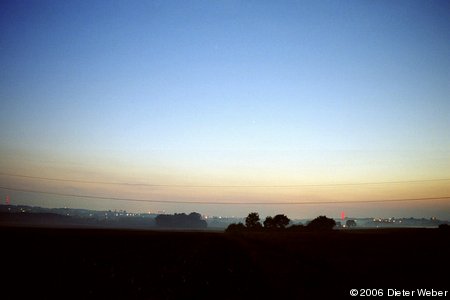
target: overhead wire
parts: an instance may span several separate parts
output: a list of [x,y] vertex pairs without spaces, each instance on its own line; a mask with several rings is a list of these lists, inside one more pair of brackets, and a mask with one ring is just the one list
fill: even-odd
[[419,198],[384,199],[368,200],[350,200],[346,201],[342,200],[336,201],[304,201],[282,202],[240,202],[206,201],[194,201],[172,200],[145,199],[129,198],[125,198],[102,196],[76,194],[62,193],[41,191],[29,189],[23,189],[0,186],[1,189],[12,191],[42,194],[78,198],[97,199],[117,201],[140,202],[160,203],[171,204],[193,204],[216,205],[308,205],[315,204],[313,205],[328,204],[341,204],[360,203],[360,204],[369,203],[404,202],[439,200],[450,200],[450,195],[446,196],[427,197]]
[[314,184],[304,184],[282,185],[197,185],[175,184],[159,184],[141,183],[119,182],[95,181],[82,180],[46,177],[4,173],[0,173],[0,176],[4,176],[22,178],[62,182],[67,182],[87,184],[119,185],[130,186],[145,186],[150,187],[173,188],[289,188],[312,187],[322,187],[345,186],[375,185],[390,184],[420,183],[431,182],[450,181],[450,178],[426,179],[398,181],[389,181],[367,182],[345,183]]

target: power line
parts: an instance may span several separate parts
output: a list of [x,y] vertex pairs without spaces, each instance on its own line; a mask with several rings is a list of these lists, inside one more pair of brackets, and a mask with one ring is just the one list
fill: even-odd
[[324,204],[338,204],[361,203],[372,203],[395,202],[411,202],[416,201],[439,200],[450,200],[450,196],[427,197],[423,198],[414,198],[392,199],[366,200],[335,201],[328,201],[318,202],[314,201],[296,202],[228,202],[196,201],[165,200],[146,199],[126,198],[109,197],[74,194],[58,193],[24,189],[20,189],[0,186],[0,189],[22,192],[42,194],[59,196],[81,198],[94,199],[111,200],[116,201],[139,202],[159,203],[174,204],[193,204],[216,205],[308,205],[313,204],[317,205]]
[[93,181],[79,180],[69,179],[53,178],[34,176],[24,175],[14,174],[0,173],[0,176],[16,177],[21,178],[35,179],[42,180],[54,181],[65,182],[81,183],[88,184],[94,184],[115,185],[125,185],[138,186],[145,185],[152,186],[156,186],[158,185],[154,185],[142,183],[135,183],[117,182],[113,182]]
[[395,181],[366,182],[352,183],[317,184],[308,184],[286,185],[189,185],[167,184],[157,184],[139,183],[117,182],[93,181],[67,179],[33,176],[13,174],[4,173],[0,173],[0,176],[4,176],[52,181],[77,183],[88,184],[118,185],[135,186],[159,187],[168,188],[288,188],[311,187],[322,187],[345,186],[375,185],[388,184],[418,183],[429,182],[450,181],[450,178],[432,179],[417,180]]

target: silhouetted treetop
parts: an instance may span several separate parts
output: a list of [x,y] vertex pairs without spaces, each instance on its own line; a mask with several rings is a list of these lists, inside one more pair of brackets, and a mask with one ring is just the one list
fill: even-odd
[[275,216],[274,215],[273,221],[275,225],[276,228],[284,228],[289,224],[290,220],[288,217],[283,214],[279,214]]
[[307,228],[315,230],[332,230],[336,223],[334,220],[325,216],[319,216],[311,221],[307,226]]
[[203,229],[207,227],[206,221],[201,219],[201,214],[193,212],[188,215],[184,213],[177,214],[171,215],[159,215],[155,218],[156,226],[164,228],[182,228],[199,229]]
[[266,228],[273,228],[273,218],[271,216],[267,216],[263,223],[265,229]]
[[[245,221],[245,225],[241,223],[235,224],[230,224],[225,231],[228,232],[241,232],[245,231],[249,232],[260,231],[282,231],[287,230],[291,232],[300,232],[306,230],[321,230],[319,231],[330,230],[336,226],[336,222],[332,219],[325,216],[320,216],[314,219],[305,226],[301,224],[292,225],[288,227],[291,221],[286,215],[282,214],[275,215],[274,217],[270,216],[266,217],[263,223],[264,227],[261,226],[259,214],[255,212],[251,212],[246,218]],[[348,220],[351,221],[347,224],[352,224],[353,220]]]
[[245,225],[241,223],[232,223],[226,228],[225,232],[229,233],[233,233],[245,231],[246,229]]
[[288,217],[282,214],[279,214],[273,217],[270,216],[266,217],[266,218],[263,224],[266,229],[282,229],[286,227],[289,224],[290,220]]
[[258,229],[262,227],[260,220],[259,214],[255,212],[252,212],[247,216],[245,220],[245,224],[248,229]]

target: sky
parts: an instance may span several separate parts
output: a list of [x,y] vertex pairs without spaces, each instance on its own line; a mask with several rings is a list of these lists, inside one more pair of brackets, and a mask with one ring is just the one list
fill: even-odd
[[[0,193],[2,200],[9,194],[12,204],[99,209],[123,209],[130,211],[198,212],[210,215],[246,216],[251,210],[267,216],[281,212],[291,217],[306,218],[324,214],[337,218],[344,209],[346,215],[376,217],[405,216],[450,218],[450,199],[373,203],[351,203],[357,201],[450,197],[450,179],[450,163],[450,3],[446,1],[94,1],[29,1],[2,1],[0,6]],[[139,202],[76,197],[72,195],[166,201],[203,202],[207,204]],[[35,191],[64,194],[58,195],[41,194]],[[308,202],[313,204],[278,204]]]

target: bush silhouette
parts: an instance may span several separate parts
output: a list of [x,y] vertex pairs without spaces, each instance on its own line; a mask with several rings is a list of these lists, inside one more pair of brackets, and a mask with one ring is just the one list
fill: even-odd
[[308,229],[315,230],[325,231],[328,230],[332,230],[336,223],[334,220],[325,216],[319,216],[310,222],[307,226]]
[[356,220],[347,220],[346,223],[346,227],[356,227],[357,225],[355,221]]
[[167,228],[182,228],[199,229],[203,229],[207,227],[206,221],[201,219],[201,214],[193,212],[188,215],[184,213],[177,214],[171,215],[159,215],[155,218],[155,222],[158,227]]
[[246,229],[245,225],[241,223],[232,223],[226,228],[225,232],[228,233],[233,233],[245,231]]

